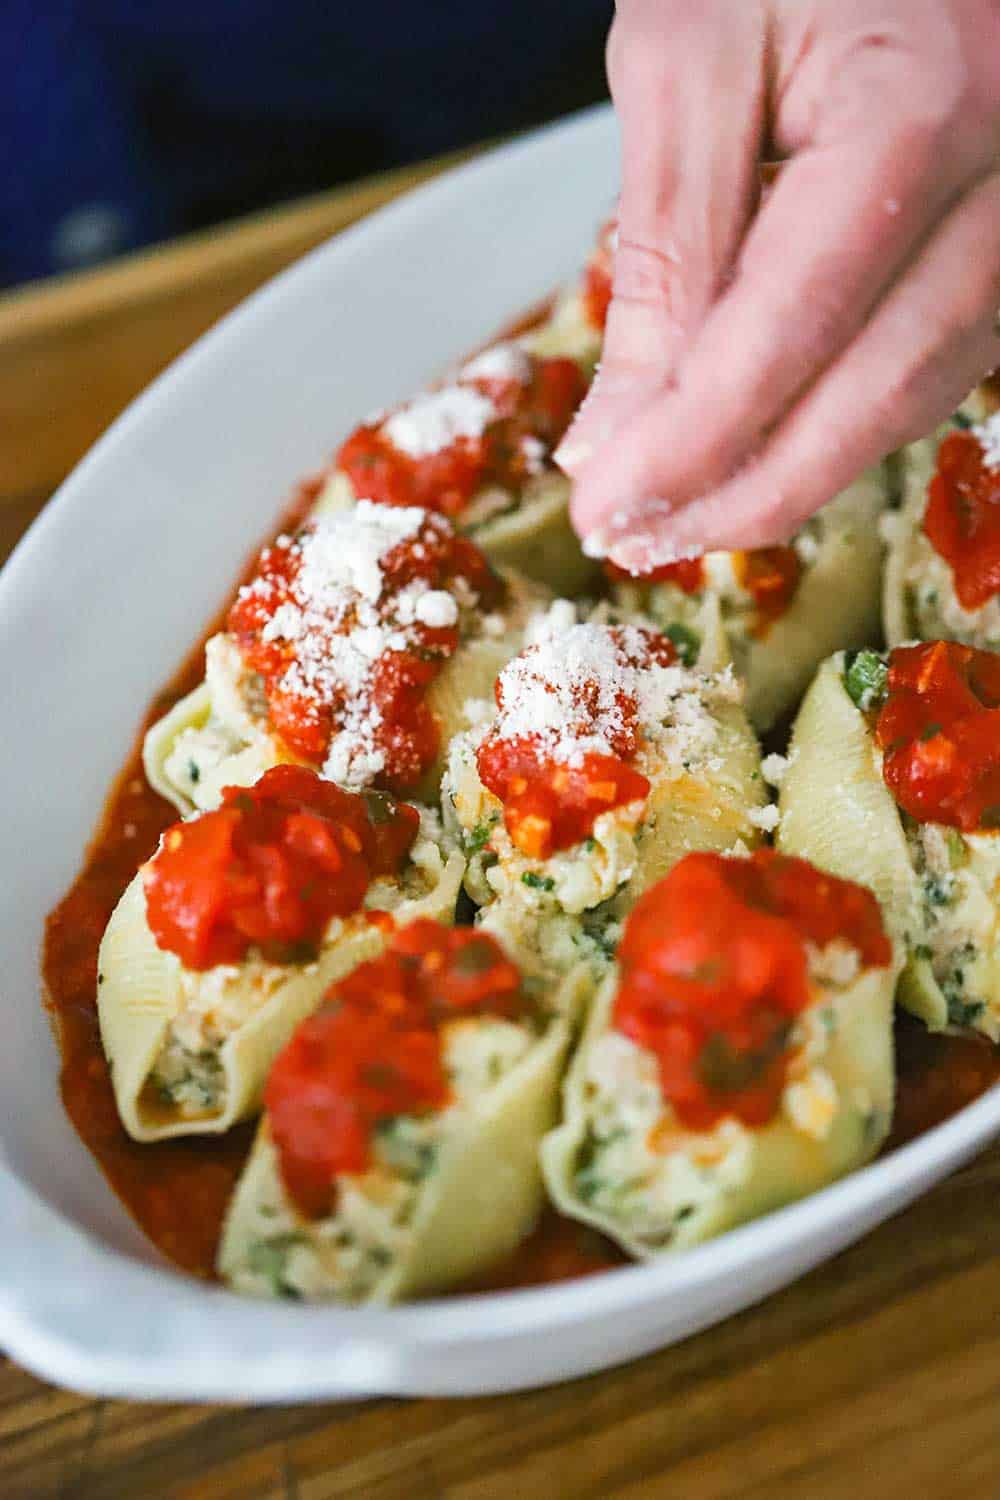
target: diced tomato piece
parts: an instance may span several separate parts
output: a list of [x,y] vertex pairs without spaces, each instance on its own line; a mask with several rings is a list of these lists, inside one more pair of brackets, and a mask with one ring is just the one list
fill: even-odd
[[823,873],[805,861],[758,849],[748,860],[701,852],[686,856],[664,879],[644,894],[628,918],[618,952],[621,977],[613,1008],[613,1026],[657,1057],[662,1093],[684,1126],[708,1130],[726,1115],[760,1126],[776,1114],[786,1079],[789,1035],[796,1018],[810,1001],[806,941],[820,948],[838,939],[856,948],[862,965],[885,967],[891,960],[891,949],[874,896],[863,887]]
[[272,768],[251,788],[226,787],[220,808],[169,828],[156,855],[142,869],[148,923],[159,947],[176,953],[186,967],[196,970],[242,961],[251,947],[276,963],[313,956],[331,919],[358,911],[373,878],[399,871],[420,827],[418,811],[383,794],[375,808],[369,797],[345,791],[303,767],[286,765]]
[[277,1060],[267,1083],[265,1101],[285,1186],[303,1213],[313,1218],[329,1213],[336,1199],[336,1177],[364,1171],[372,1165],[372,1136],[380,1124],[400,1115],[417,1116],[443,1108],[451,1098],[442,1061],[440,1027],[462,1016],[491,1015],[517,1020],[525,1011],[520,972],[490,935],[473,929],[449,928],[424,918],[397,931],[380,957],[363,964],[332,988],[322,1009],[303,1023]]
[[895,649],[890,654],[886,698],[875,725],[876,742],[883,751],[883,776],[898,804],[918,822],[936,822],[968,832],[1000,829],[1000,655],[952,642],[937,641]]
[[951,566],[956,595],[961,605],[970,612],[986,604],[1000,589],[1000,468],[986,463],[983,444],[972,430],[949,433],[939,447],[936,472],[930,483],[923,528],[934,549]]

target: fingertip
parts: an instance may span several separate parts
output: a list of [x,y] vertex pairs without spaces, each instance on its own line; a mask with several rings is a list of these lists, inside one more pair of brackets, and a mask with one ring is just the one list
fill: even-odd
[[[605,507],[595,501],[584,482],[574,478],[573,486],[570,493],[569,510],[572,526],[584,544],[602,528]],[[593,555],[604,555],[600,553]]]
[[637,371],[605,363],[598,370],[587,394],[553,456],[560,468],[572,477],[578,477],[580,471],[602,452],[638,410],[642,408],[656,388],[645,370]]
[[619,527],[627,514],[628,490],[620,487],[615,481],[615,467],[609,460],[609,456],[604,449],[592,453],[573,473],[569,503],[571,519],[578,534],[582,537],[609,527]]
[[571,426],[561,443],[552,454],[553,461],[570,478],[574,477],[575,473],[583,467],[593,455],[593,445],[587,441],[574,436],[574,430]]

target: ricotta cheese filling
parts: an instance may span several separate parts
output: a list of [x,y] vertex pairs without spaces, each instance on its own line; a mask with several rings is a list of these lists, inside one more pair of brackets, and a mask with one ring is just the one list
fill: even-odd
[[[755,1131],[734,1117],[725,1117],[711,1130],[695,1131],[682,1127],[662,1097],[656,1055],[610,1027],[588,1048],[583,1088],[586,1128],[576,1155],[573,1188],[583,1204],[625,1226],[629,1235],[659,1249],[669,1245],[685,1221],[713,1210],[720,1199],[744,1186],[753,1167]],[[822,949],[806,947],[815,1000],[796,1022],[789,1040],[790,1058],[777,1121],[820,1143],[830,1135],[841,1102],[836,1083],[823,1062],[837,1025],[836,997],[860,975],[857,951],[838,940]],[[857,1096],[850,1102],[863,1109],[867,1101]]]
[[1000,411],[980,422],[974,420],[981,411],[979,393],[973,393],[951,420],[932,437],[915,446],[915,454],[930,449],[930,463],[919,457],[911,459],[914,468],[912,496],[902,513],[885,513],[879,525],[888,547],[905,549],[905,565],[902,578],[906,616],[911,633],[918,639],[946,638],[987,649],[1000,649],[1000,596],[995,596],[976,609],[966,609],[956,596],[952,566],[937,552],[921,527],[927,499],[927,489],[936,467],[936,454],[942,440],[951,431],[969,428],[982,446],[984,468],[1000,469]]
[[1000,1043],[1000,923],[997,900],[1000,889],[1000,835],[988,833],[965,834],[938,824],[916,824],[906,819],[905,826],[908,844],[920,885],[919,930],[907,936],[911,955],[928,962],[946,1003],[949,1025],[959,1029],[972,1029]]
[[481,1102],[485,1092],[502,1081],[524,1060],[539,1035],[529,1024],[477,1016],[448,1022],[442,1029],[442,1053],[453,1102],[443,1111],[423,1116],[399,1116],[382,1122],[374,1142],[375,1164],[365,1173],[339,1176],[334,1213],[319,1221],[303,1221],[283,1190],[277,1170],[269,1175],[269,1189],[256,1206],[256,1233],[245,1264],[233,1280],[240,1289],[258,1294],[305,1298],[335,1296],[349,1302],[369,1296],[379,1280],[410,1252],[414,1231],[414,1219],[423,1189],[429,1188],[441,1154],[461,1127],[465,1111]]
[[918,524],[909,541],[903,584],[906,594],[907,615],[914,635],[922,639],[946,638],[987,649],[1000,649],[1000,595],[993,597],[977,609],[967,610],[956,597],[952,568],[935,550]]

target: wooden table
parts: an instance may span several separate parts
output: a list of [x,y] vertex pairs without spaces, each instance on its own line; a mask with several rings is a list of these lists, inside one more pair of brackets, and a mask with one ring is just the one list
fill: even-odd
[[[93,1400],[54,1390],[9,1363],[0,1365],[0,1495],[5,1500],[60,1495],[76,1500],[220,1500],[241,1497],[447,1497],[451,1500],[491,1500],[497,1496],[698,1500],[996,1500],[1000,1495],[1000,1148],[995,1148],[891,1223],[780,1295],[683,1345],[616,1371],[548,1390],[494,1399],[396,1402],[266,1409],[145,1405]],[[436,163],[395,173],[81,276],[0,298],[0,559],[75,460],[131,396],[186,344],[252,288],[315,243],[441,167]]]

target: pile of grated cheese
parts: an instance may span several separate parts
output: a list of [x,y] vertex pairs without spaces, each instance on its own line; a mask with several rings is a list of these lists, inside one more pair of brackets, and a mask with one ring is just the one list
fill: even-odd
[[[340,722],[333,734],[323,769],[324,776],[349,788],[368,786],[385,767],[385,752],[378,742],[383,717],[373,698],[374,666],[385,652],[408,652],[420,643],[420,627],[447,628],[457,624],[461,610],[473,606],[476,596],[463,578],[456,579],[448,590],[432,588],[420,578],[388,593],[381,563],[399,544],[409,541],[417,558],[422,553],[421,530],[451,531],[450,522],[419,507],[390,507],[363,500],[352,509],[322,519],[299,539],[280,537],[275,546],[298,551],[301,559],[289,600],[280,605],[261,632],[264,640],[294,643],[294,658],[280,682],[281,689],[317,706],[337,704]],[[247,592],[266,592],[270,585],[266,577],[247,585]]]
[[992,471],[1000,470],[1000,411],[996,411],[986,421],[973,427],[973,434],[983,448],[983,463],[986,468]]
[[[383,433],[400,452],[419,460],[444,451],[461,439],[478,439],[501,414],[494,400],[477,383],[499,382],[527,386],[531,379],[533,366],[531,356],[516,342],[504,342],[488,348],[461,368],[454,383],[418,396],[381,422]],[[532,448],[525,453],[530,462],[540,463],[542,455]]]
[[526,350],[516,342],[508,341],[492,346],[473,358],[462,367],[459,376],[460,381],[491,381],[514,382],[525,386],[530,381],[532,373],[532,360]]
[[713,684],[677,663],[665,665],[649,658],[650,631],[631,625],[611,627],[597,622],[574,623],[572,607],[558,600],[533,628],[532,644],[502,670],[498,680],[498,712],[493,731],[499,739],[535,738],[543,755],[572,767],[580,767],[586,754],[615,755],[614,742],[636,722],[643,738],[669,760],[690,763],[704,756],[716,739],[716,725],[704,701],[704,689]]
[[460,438],[479,438],[498,414],[494,401],[471,386],[455,385],[420,396],[387,419],[382,428],[386,436],[398,450],[416,459],[425,458],[449,448]]

